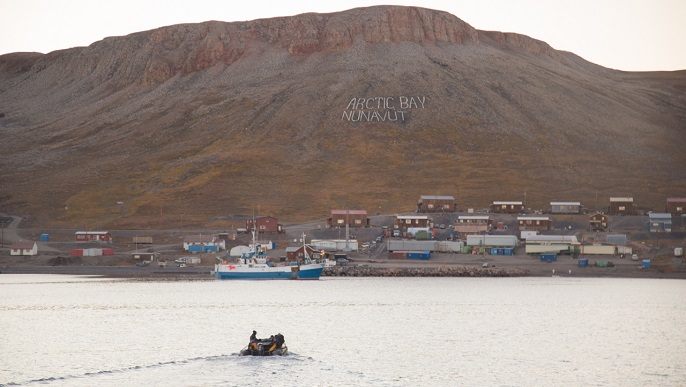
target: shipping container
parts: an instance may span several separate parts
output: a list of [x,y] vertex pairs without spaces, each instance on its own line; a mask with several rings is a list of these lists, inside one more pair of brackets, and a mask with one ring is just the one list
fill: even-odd
[[205,247],[202,245],[189,245],[188,247],[188,251],[192,253],[200,253],[204,251],[203,247]]
[[543,261],[550,262],[557,261],[557,257],[556,254],[541,254],[540,256],[540,260]]
[[144,244],[151,244],[154,242],[153,241],[152,237],[148,236],[134,236],[133,239],[133,243]]
[[578,260],[578,267],[582,267],[583,268],[588,267],[588,259],[584,258]]
[[647,259],[644,259],[642,262],[642,268],[649,269],[651,266],[651,260]]
[[71,255],[74,256],[83,256],[83,249],[72,249],[71,251]]
[[114,253],[112,248],[103,248],[102,251],[102,255],[105,256],[112,256]]
[[594,244],[590,245],[581,245],[581,254],[592,255],[614,255],[616,252],[616,247],[613,245]]
[[215,245],[208,245],[204,246],[204,251],[207,252],[209,251],[213,252],[217,252],[219,251],[219,247]]
[[389,252],[389,259],[407,259],[407,256],[408,252],[406,251],[391,251],[393,252]]
[[41,234],[40,237],[40,241],[46,242],[49,241],[49,234]]
[[674,256],[677,257],[681,257],[683,254],[683,248],[681,247],[676,247],[674,250]]
[[430,258],[430,251],[426,250],[427,251],[408,251],[407,254],[407,259],[420,260],[429,260]]
[[517,237],[513,235],[467,235],[467,246],[499,247],[515,247],[517,244]]
[[455,253],[460,252],[463,247],[463,243],[462,242],[450,241],[438,241],[437,244],[435,252],[436,251],[440,252]]

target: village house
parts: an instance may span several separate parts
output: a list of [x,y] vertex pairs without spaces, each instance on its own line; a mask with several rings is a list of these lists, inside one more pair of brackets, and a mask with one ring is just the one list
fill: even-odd
[[550,212],[553,214],[580,214],[582,210],[581,202],[550,202]]
[[520,232],[521,231],[545,231],[552,230],[553,227],[552,222],[548,217],[518,217],[517,219]]
[[665,212],[674,215],[678,216],[686,214],[686,198],[668,198],[665,210]]
[[78,242],[88,242],[92,241],[99,242],[106,242],[113,243],[112,235],[107,231],[77,231],[75,234],[75,240]]
[[421,228],[422,229],[428,229],[430,221],[428,216],[414,215],[398,215],[394,220],[394,229],[404,230],[411,229]]
[[286,250],[287,260],[290,262],[300,262],[304,260],[305,256],[304,252],[306,251],[310,259],[319,259],[323,258],[321,251],[315,249],[309,245],[305,246],[297,246],[287,247]]
[[589,217],[590,231],[606,231],[609,226],[609,218],[607,215],[600,213],[595,213]]
[[264,216],[246,220],[246,226],[247,232],[251,232],[255,226],[258,233],[280,233],[284,232],[281,224],[279,224],[277,219],[273,217],[265,216]]
[[524,213],[524,207],[523,202],[519,201],[494,201],[490,206],[490,211],[494,213]]
[[36,242],[30,241],[20,241],[14,242],[11,246],[10,251],[10,255],[15,256],[33,256],[38,254],[38,248]]
[[610,204],[608,208],[608,215],[636,215],[636,208],[633,201],[633,197],[610,197]]
[[672,214],[668,213],[649,213],[649,226],[650,232],[672,232]]
[[331,210],[331,216],[327,220],[327,228],[334,228],[345,227],[346,223],[350,227],[369,227],[370,221],[366,210]]
[[463,239],[469,235],[474,235],[486,233],[492,229],[493,220],[489,216],[459,216],[457,222],[454,226],[454,231],[458,232],[460,238]]
[[417,212],[455,212],[456,208],[455,198],[452,196],[443,196],[421,195],[417,203]]

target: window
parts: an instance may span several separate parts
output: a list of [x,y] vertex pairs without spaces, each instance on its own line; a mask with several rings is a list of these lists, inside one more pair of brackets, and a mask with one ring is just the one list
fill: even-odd
[[618,209],[620,211],[625,211],[626,209],[626,207],[624,206],[619,206]]
[[679,212],[683,212],[683,207],[678,207],[675,209]]
[[433,209],[434,207],[434,205],[433,204],[429,204],[426,206],[430,209]]
[[359,225],[360,224],[362,223],[361,219],[356,219],[355,218],[354,223]]
[[503,209],[507,209],[507,205],[502,205],[501,208]]
[[411,224],[412,222],[412,220],[410,219],[406,219],[405,223],[407,224]]
[[344,222],[344,220],[342,219],[338,219],[337,222],[337,224],[343,224]]

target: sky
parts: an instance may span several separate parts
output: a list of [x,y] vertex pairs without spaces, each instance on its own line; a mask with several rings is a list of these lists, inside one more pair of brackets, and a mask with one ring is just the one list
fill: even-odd
[[416,6],[449,12],[477,29],[519,33],[544,41],[556,49],[572,52],[591,62],[610,68],[627,71],[685,70],[686,63],[686,0],[453,0],[373,1],[342,0],[264,1],[256,0],[244,2],[222,0],[0,0],[0,55],[12,52],[39,52],[46,53],[56,50],[89,45],[110,36],[120,36],[170,25],[215,20],[230,22],[294,15],[309,12],[330,13],[354,8],[385,4]]

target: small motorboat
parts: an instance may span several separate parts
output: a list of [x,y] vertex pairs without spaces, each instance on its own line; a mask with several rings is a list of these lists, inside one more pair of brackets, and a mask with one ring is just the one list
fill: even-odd
[[252,342],[241,350],[239,354],[241,356],[284,356],[289,352],[285,342],[284,336],[280,334],[275,335],[268,339],[257,339],[256,341]]

